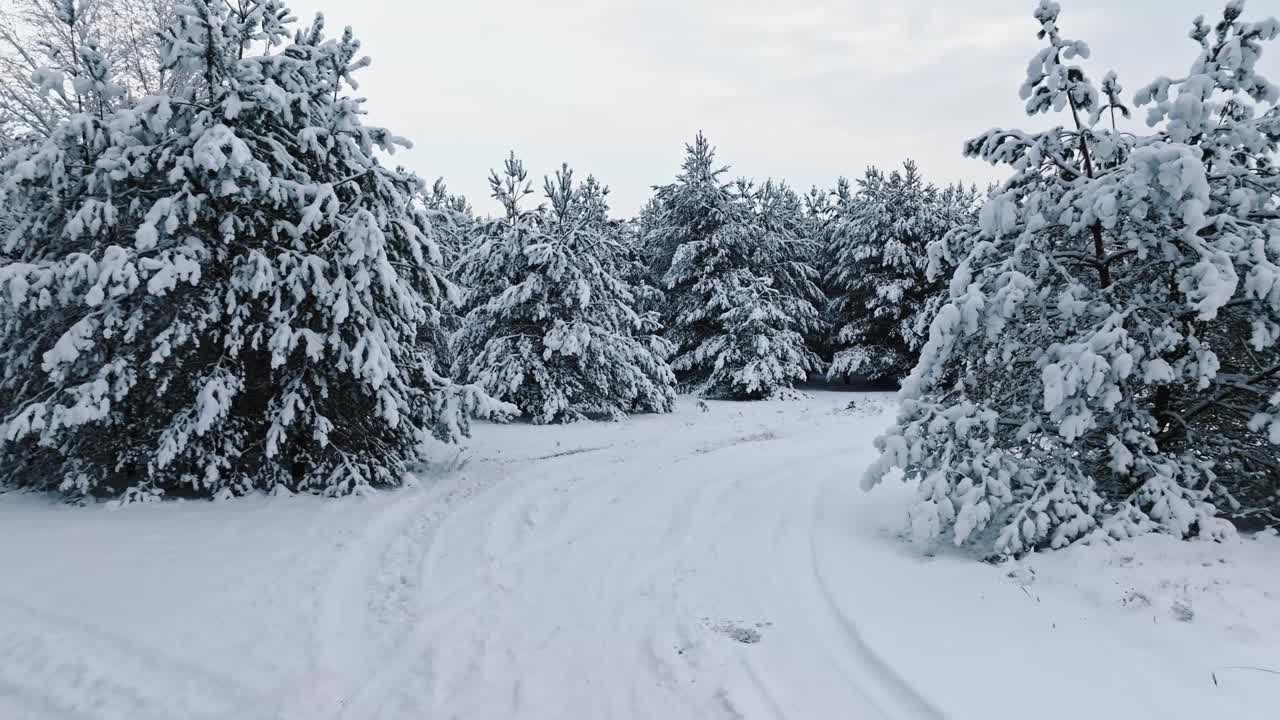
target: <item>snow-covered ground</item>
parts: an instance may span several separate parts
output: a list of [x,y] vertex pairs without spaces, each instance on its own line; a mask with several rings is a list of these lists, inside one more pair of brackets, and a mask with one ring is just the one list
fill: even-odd
[[1083,547],[996,567],[952,551],[926,556],[901,535],[909,487],[858,491],[857,476],[873,455],[871,440],[892,418],[889,396],[812,392],[806,399],[748,404],[682,402],[676,415],[568,427],[480,426],[468,447],[422,475],[416,487],[338,501],[304,497],[257,497],[228,502],[75,509],[29,493],[0,495],[0,718],[237,718],[657,718],[1035,718],[1273,719],[1280,716],[1280,676],[1242,667],[1280,670],[1280,539],[1270,536],[1218,545],[1151,538],[1112,547]]

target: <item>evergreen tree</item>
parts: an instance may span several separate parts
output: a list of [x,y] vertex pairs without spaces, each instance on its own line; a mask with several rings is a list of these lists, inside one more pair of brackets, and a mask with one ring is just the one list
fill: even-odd
[[[825,266],[830,263],[831,234],[837,225],[837,221],[846,213],[848,204],[852,199],[848,178],[840,177],[834,190],[825,191],[815,185],[804,197],[804,233],[816,246],[815,263]],[[825,272],[822,279],[825,283]]]
[[951,299],[948,282],[954,275],[959,265],[972,249],[978,233],[978,212],[982,205],[984,195],[973,185],[952,184],[941,189],[937,196],[938,203],[935,216],[938,220],[939,230],[926,248],[925,273],[928,290],[922,309],[916,313],[912,331],[917,339],[917,352],[927,341],[932,320]]
[[[434,240],[441,253],[442,267],[452,270],[474,235],[477,223],[470,203],[463,196],[451,194],[442,178],[438,178],[421,198]],[[428,333],[427,344],[433,349],[435,367],[452,368],[455,359],[449,337],[462,326],[462,291],[447,276],[437,279],[440,289],[438,307],[440,322],[423,330]]]
[[771,235],[773,240],[762,243],[762,250],[776,244],[776,251],[760,256],[769,262],[760,269],[764,269],[772,284],[785,298],[791,326],[805,338],[806,348],[816,348],[827,331],[822,312],[827,300],[821,285],[822,274],[818,269],[824,248],[815,238],[811,219],[806,213],[805,201],[783,181],[767,180],[754,195],[756,201],[753,222],[758,232]]
[[658,216],[647,240],[657,254],[654,265],[667,286],[667,334],[679,350],[672,364],[686,387],[699,389],[705,396],[744,399],[761,398],[803,379],[819,367],[819,360],[808,348],[803,333],[816,325],[818,316],[811,300],[817,289],[795,230],[803,220],[794,193],[770,186],[767,197],[743,180],[729,186],[719,179],[728,169],[716,167],[711,146],[700,133],[690,147],[676,183],[658,189]]
[[631,288],[615,275],[621,250],[616,239],[617,226],[608,221],[605,189],[592,179],[576,187],[567,166],[544,182],[548,206],[531,211],[520,206],[531,192],[522,163],[511,156],[501,176],[494,172],[490,181],[496,199],[504,205],[505,215],[481,224],[474,245],[460,261],[458,279],[469,290],[468,312],[455,338],[457,374],[517,406],[536,423],[568,422],[598,415],[614,419],[636,412],[668,412],[673,408],[675,379],[665,359],[671,348],[656,335],[652,318],[636,312]]
[[840,219],[846,215],[853,196],[848,178],[839,177],[834,189],[826,190],[814,186],[804,198],[804,209],[806,221],[806,234],[815,246],[813,265],[818,271],[818,282],[823,298],[820,304],[821,317],[818,335],[811,340],[811,346],[828,368],[837,348],[832,346],[831,340],[837,319],[833,313],[833,299],[837,294],[836,289],[831,287],[828,279],[835,262],[832,252],[835,246],[834,235],[839,226]]
[[451,194],[443,178],[438,178],[423,198],[437,244],[440,248],[446,268],[451,266],[469,244],[477,223],[473,209],[464,196]]
[[714,149],[702,133],[698,133],[693,145],[686,145],[686,155],[675,183],[655,188],[656,192],[648,211],[651,215],[645,239],[645,252],[652,274],[661,285],[666,285],[665,277],[680,246],[686,243],[704,241],[725,226],[741,220],[746,208],[739,197],[733,193],[731,184],[722,180],[729,167],[715,165]]
[[1063,545],[1098,532],[1117,538],[1148,531],[1215,537],[1231,531],[1214,506],[1249,508],[1240,498],[1274,504],[1280,439],[1280,203],[1280,172],[1275,164],[1280,135],[1279,89],[1255,73],[1263,42],[1280,35],[1278,21],[1245,22],[1242,2],[1230,2],[1218,25],[1196,21],[1191,36],[1198,44],[1197,58],[1180,80],[1161,78],[1135,96],[1155,130],[1145,137],[1116,131],[1110,111],[1121,106],[1118,82],[1109,74],[1100,93],[1074,59],[1087,57],[1087,46],[1060,35],[1057,3],[1043,0],[1035,12],[1046,45],[1031,62],[1022,92],[1029,115],[1066,110],[1072,125],[1038,133],[995,129],[967,143],[967,154],[1012,167],[1013,176],[989,198],[950,287],[950,301],[936,314],[920,362],[905,383],[898,427],[877,442],[884,452],[864,481],[873,486],[896,467],[921,483],[910,521],[922,540],[948,533],[956,543],[983,542],[1002,554]]
[[[428,340],[439,322],[440,256],[421,205],[419,179],[383,168],[373,153],[406,144],[385,130],[364,125],[362,103],[344,92],[365,62],[351,33],[328,40],[320,18],[289,39],[289,12],[276,0],[190,1],[167,33],[167,68],[203,79],[177,96],[151,95],[129,108],[94,102],[56,126],[46,141],[14,151],[0,163],[4,202],[18,222],[2,245],[12,260],[0,267],[0,390],[0,478],[77,495],[127,492],[131,499],[170,493],[213,495],[279,488],[340,493],[399,482],[425,438],[453,439],[466,432],[469,415],[507,410],[473,389],[454,386],[434,369]],[[104,97],[114,91],[109,76],[90,72],[80,91]]]
[[620,275],[632,288],[638,311],[655,313],[659,318],[666,307],[666,295],[662,277],[654,273],[655,253],[651,244],[660,216],[660,206],[655,198],[650,198],[635,217],[623,223],[620,228]]
[[942,191],[924,181],[915,163],[908,160],[902,170],[886,174],[872,167],[859,182],[857,194],[849,200],[828,234],[828,256],[831,261],[824,283],[832,298],[827,311],[834,329],[829,342],[835,351],[828,375],[832,378],[862,377],[871,380],[897,380],[905,377],[915,363],[926,336],[930,313],[938,308],[930,300],[939,296],[942,284],[926,277],[929,244],[945,236],[948,231],[971,220],[961,215],[959,206],[966,202],[965,190],[954,187]]

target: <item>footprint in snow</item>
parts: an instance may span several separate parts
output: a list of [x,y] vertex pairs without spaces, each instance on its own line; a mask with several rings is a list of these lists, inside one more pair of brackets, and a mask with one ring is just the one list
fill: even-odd
[[758,623],[754,627],[746,627],[736,624],[728,622],[724,622],[714,628],[718,632],[735,641],[745,644],[754,644],[762,641],[762,634],[759,629],[769,626],[771,623]]

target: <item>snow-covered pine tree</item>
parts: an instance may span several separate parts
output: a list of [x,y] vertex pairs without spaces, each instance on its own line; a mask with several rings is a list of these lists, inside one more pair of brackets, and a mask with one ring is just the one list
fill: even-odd
[[[611,219],[608,201],[610,190],[592,175],[588,175],[578,188],[578,210],[583,222],[598,229],[612,241],[601,246],[598,255],[602,263],[607,263],[611,274],[627,285],[632,297],[631,306],[641,318],[641,325],[649,335],[661,328],[661,313],[665,297],[661,287],[654,284],[644,254],[645,207],[635,219]],[[670,346],[663,348],[664,357],[670,354]]]
[[467,289],[469,311],[455,336],[456,374],[515,404],[535,423],[568,422],[591,417],[619,418],[631,412],[669,412],[673,408],[675,379],[665,359],[671,349],[647,317],[635,311],[631,288],[615,275],[618,255],[616,228],[607,218],[606,190],[593,180],[576,187],[567,165],[544,183],[548,206],[529,212],[520,203],[531,191],[523,165],[512,154],[501,175],[494,171],[490,181],[496,199],[503,204],[506,214],[480,225],[474,244],[459,262],[457,278]]
[[925,182],[914,162],[907,160],[902,169],[886,174],[874,167],[867,170],[856,192],[829,230],[827,256],[832,261],[823,280],[831,299],[827,312],[834,331],[828,341],[834,352],[828,374],[831,379],[859,377],[875,381],[899,381],[914,367],[920,348],[925,342],[932,297],[937,297],[943,284],[927,279],[928,245],[943,236],[964,219],[956,218],[949,204],[956,201],[956,188],[944,192]]
[[648,240],[657,253],[656,269],[662,272],[667,289],[667,333],[680,352],[672,363],[684,385],[709,397],[757,400],[806,378],[821,365],[803,336],[819,319],[810,297],[817,289],[795,230],[803,221],[798,198],[775,188],[767,204],[760,203],[761,194],[744,180],[730,185],[719,180],[728,169],[715,166],[714,151],[701,133],[688,148],[682,171],[675,183],[657,189],[658,216]]
[[842,216],[852,198],[849,182],[847,178],[841,177],[837,181],[836,189],[824,190],[816,186],[812,187],[804,198],[805,236],[817,244],[819,261],[825,265],[828,261],[826,253],[829,245],[829,235],[835,225],[835,221]]
[[839,220],[846,215],[853,196],[849,180],[843,176],[838,178],[834,188],[827,190],[814,186],[805,197],[806,236],[817,246],[813,265],[818,271],[819,286],[824,297],[820,305],[821,319],[819,334],[810,344],[828,368],[836,350],[830,342],[836,318],[832,313],[833,305],[832,299],[838,292],[828,284],[829,269],[834,266],[835,260],[831,253],[834,247],[833,234],[839,226]]
[[[609,207],[608,196],[610,192],[609,188],[601,183],[592,175],[588,175],[573,191],[569,197],[567,211],[571,214],[565,217],[566,222],[575,223],[588,227],[603,229],[609,229],[611,233],[616,234],[619,223],[609,217]],[[550,179],[545,179],[543,188],[547,190],[548,200],[553,196],[550,190]],[[572,175],[567,167],[562,166],[562,172],[567,175]],[[616,246],[616,237],[612,244]]]
[[373,154],[407,142],[363,122],[362,103],[344,92],[365,62],[350,30],[337,40],[325,38],[321,19],[288,38],[293,18],[277,0],[189,1],[167,34],[168,66],[203,78],[182,96],[153,95],[128,108],[95,107],[56,126],[47,141],[13,152],[0,163],[4,203],[19,221],[3,243],[12,260],[0,267],[0,300],[10,312],[0,332],[0,478],[77,495],[122,493],[137,499],[171,493],[209,496],[276,488],[344,493],[368,486],[399,483],[423,440],[464,435],[471,414],[511,410],[473,389],[453,385],[432,367],[433,349],[423,341],[438,322],[439,256],[418,196],[420,180],[382,167]]
[[657,187],[651,203],[644,242],[651,272],[661,286],[666,284],[665,278],[678,248],[685,243],[704,240],[727,224],[740,220],[748,208],[733,192],[733,185],[723,179],[729,168],[715,165],[715,150],[700,131],[692,145],[686,145],[686,156],[674,183]]
[[[759,232],[771,235],[771,239],[761,244],[767,264],[760,267],[771,280],[772,286],[786,297],[787,311],[793,328],[805,338],[807,347],[813,349],[819,346],[827,331],[822,312],[828,300],[821,286],[822,274],[818,269],[825,249],[814,237],[812,219],[806,214],[805,200],[784,182],[770,179],[765,181],[754,195],[755,207],[753,223]],[[775,245],[776,249],[770,252],[769,248]]]
[[659,322],[666,305],[666,295],[662,277],[654,273],[654,257],[653,246],[649,244],[660,217],[660,206],[655,198],[650,198],[634,218],[624,221],[620,228],[619,243],[621,247],[619,275],[632,288],[637,311],[644,313],[654,313],[655,322]]
[[939,190],[935,197],[937,204],[933,215],[937,222],[937,230],[926,248],[925,277],[929,290],[922,308],[915,314],[913,332],[920,348],[927,340],[932,319],[951,299],[948,281],[971,249],[978,230],[978,214],[984,197],[975,184],[966,185],[953,183]]
[[1280,35],[1278,21],[1244,22],[1242,2],[1229,2],[1221,22],[1211,26],[1197,18],[1191,36],[1198,44],[1196,59],[1180,80],[1161,78],[1135,96],[1155,130],[1145,137],[1116,131],[1109,106],[1120,104],[1114,75],[1104,82],[1105,102],[1074,59],[1088,57],[1087,45],[1060,35],[1057,3],[1043,0],[1035,12],[1046,45],[1032,60],[1022,92],[1029,114],[1066,110],[1071,124],[1044,132],[993,130],[966,144],[967,154],[1010,165],[1014,175],[986,201],[970,252],[951,280],[951,300],[935,317],[920,362],[904,385],[898,426],[877,442],[883,453],[863,482],[874,486],[898,467],[920,484],[910,523],[921,540],[948,534],[956,543],[979,542],[1002,554],[1062,546],[1085,536],[1118,537],[1149,531],[1214,537],[1231,531],[1214,506],[1238,507],[1234,492],[1261,500],[1280,475],[1275,446],[1280,443],[1280,174],[1275,163],[1280,134],[1279,89],[1255,72],[1263,42]]
[[[452,269],[471,240],[477,223],[472,207],[464,196],[451,194],[443,179],[439,177],[421,197],[434,241],[440,252],[443,268]],[[450,337],[461,327],[463,293],[447,276],[436,279],[439,287],[437,309],[439,313],[439,323],[423,330],[430,335],[424,340],[434,350],[434,367],[452,368],[455,360],[452,350]]]
[[452,194],[442,178],[438,178],[423,198],[437,243],[444,258],[444,265],[449,268],[469,245],[477,221],[471,205],[464,196]]

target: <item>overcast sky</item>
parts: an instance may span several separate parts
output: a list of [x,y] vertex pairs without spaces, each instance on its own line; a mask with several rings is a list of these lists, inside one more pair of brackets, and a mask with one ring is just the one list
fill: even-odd
[[[669,182],[678,169],[684,145],[701,129],[736,175],[785,178],[800,189],[831,186],[838,175],[858,176],[868,164],[893,166],[910,156],[935,181],[995,179],[1003,173],[959,154],[963,140],[993,126],[1030,126],[1016,93],[1031,54],[1040,46],[1029,0],[393,0],[307,0],[290,4],[301,20],[321,9],[333,33],[351,24],[374,63],[358,76],[373,121],[415,141],[400,162],[430,179],[441,176],[483,212],[491,211],[487,175],[514,149],[537,179],[567,161],[582,175],[592,173],[611,187],[615,215],[630,215],[648,199],[651,185]],[[1185,36],[1195,15],[1220,13],[1222,0],[1061,0],[1063,34],[1088,41],[1094,51],[1089,67],[1096,80],[1108,69],[1116,69],[1128,95],[1158,75],[1184,74],[1197,49]],[[1273,45],[1263,69],[1278,76],[1280,48]],[[1248,16],[1279,9],[1267,2],[1252,0]]]

